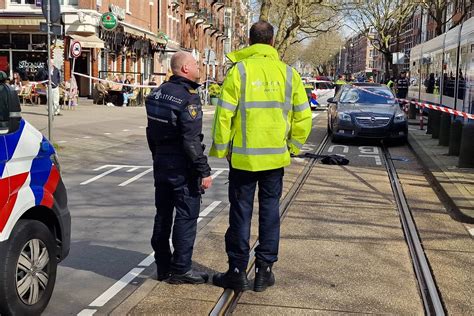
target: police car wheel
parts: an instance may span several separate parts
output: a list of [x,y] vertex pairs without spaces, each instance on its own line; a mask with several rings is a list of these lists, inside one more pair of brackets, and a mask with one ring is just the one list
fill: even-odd
[[56,251],[56,243],[53,235],[46,225],[36,220],[19,220],[12,232],[9,240],[3,245],[1,250],[3,254],[0,259],[0,314],[34,315],[38,315],[44,311],[51,297],[55,283],[57,267]]

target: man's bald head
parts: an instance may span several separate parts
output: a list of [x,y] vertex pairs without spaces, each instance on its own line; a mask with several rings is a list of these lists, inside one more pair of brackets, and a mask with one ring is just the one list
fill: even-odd
[[249,41],[251,45],[256,44],[264,44],[273,45],[273,41],[274,31],[273,26],[269,23],[265,21],[258,21],[251,26],[249,33]]
[[170,64],[172,72],[175,75],[181,76],[193,81],[199,80],[199,70],[197,66],[196,61],[191,53],[182,51],[178,51],[172,56]]

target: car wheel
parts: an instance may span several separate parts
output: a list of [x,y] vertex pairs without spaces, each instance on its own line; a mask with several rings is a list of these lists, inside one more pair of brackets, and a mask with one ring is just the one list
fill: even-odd
[[11,315],[38,315],[42,313],[46,307],[51,297],[55,283],[57,267],[56,251],[56,244],[54,236],[44,224],[35,220],[19,220],[12,232],[9,240],[2,245],[0,261],[0,314]]

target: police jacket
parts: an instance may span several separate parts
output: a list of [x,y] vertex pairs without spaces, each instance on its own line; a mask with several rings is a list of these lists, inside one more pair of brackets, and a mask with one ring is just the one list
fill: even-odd
[[203,138],[202,129],[202,110],[199,97],[196,89],[200,85],[180,76],[172,76],[169,81],[164,83],[153,91],[146,99],[146,107],[148,122],[147,130],[146,131],[148,143],[154,159],[161,155],[174,155],[186,157],[188,167],[193,170],[196,175],[203,178],[210,176],[210,168],[207,162],[207,157],[203,154],[204,147],[201,143]]
[[399,78],[397,81],[397,89],[400,90],[407,90],[409,87],[409,83],[408,78]]
[[215,112],[213,132],[213,142],[209,155],[223,158],[231,151],[231,164],[233,168],[249,171],[258,171],[275,169],[290,165],[290,153],[298,154],[310,133],[312,125],[312,118],[307,96],[301,79],[296,70],[280,61],[278,53],[272,46],[263,44],[255,44],[241,50],[226,55],[235,65],[229,71],[223,84],[220,98]]

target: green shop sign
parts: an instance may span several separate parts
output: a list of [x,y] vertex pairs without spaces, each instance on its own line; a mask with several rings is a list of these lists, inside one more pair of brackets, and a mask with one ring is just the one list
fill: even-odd
[[113,13],[109,12],[107,13],[102,14],[101,19],[101,25],[104,29],[111,30],[115,29],[116,28],[118,23],[117,18]]

